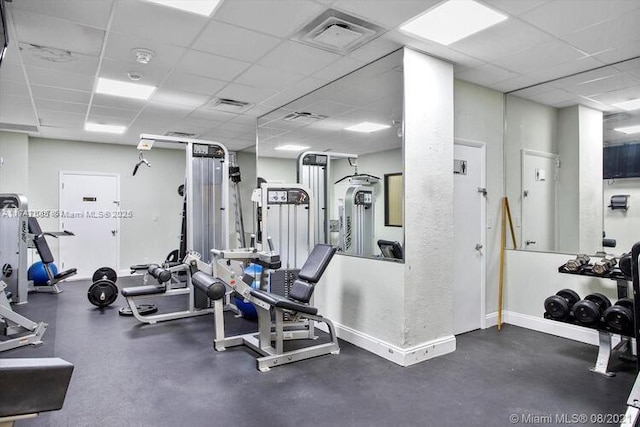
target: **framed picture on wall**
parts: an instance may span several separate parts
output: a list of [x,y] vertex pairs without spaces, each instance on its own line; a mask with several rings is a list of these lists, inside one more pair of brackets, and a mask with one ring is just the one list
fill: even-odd
[[385,226],[393,226],[402,227],[403,225],[403,173],[384,174],[384,195],[385,217]]

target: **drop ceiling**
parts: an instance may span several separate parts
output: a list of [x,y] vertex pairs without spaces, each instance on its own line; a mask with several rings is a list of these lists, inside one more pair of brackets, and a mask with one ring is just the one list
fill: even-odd
[[[224,0],[210,19],[140,0],[14,0],[8,5],[11,45],[0,70],[0,123],[36,127],[33,136],[136,145],[139,133],[185,132],[225,143],[232,150],[250,149],[255,144],[255,119],[374,60],[406,45],[452,62],[457,78],[507,92],[640,56],[640,0],[479,0],[487,5],[508,15],[507,21],[447,46],[413,38],[399,31],[400,24],[441,2],[433,0]],[[297,42],[296,34],[330,7],[381,27],[380,35],[353,51],[341,55]],[[590,85],[575,84],[521,95],[556,107],[578,103],[613,112],[609,103],[625,100],[613,98],[624,88],[639,91],[640,75],[637,61]],[[129,72],[141,74],[140,82],[159,87],[149,100],[144,101],[94,94],[97,77],[126,80]],[[249,102],[252,106],[239,112],[217,111],[207,106],[216,97]],[[86,121],[128,126],[123,136],[83,131]],[[52,61],[33,53],[32,45],[72,52],[72,61]],[[137,63],[131,51],[136,47],[154,50],[155,56],[149,65]]]

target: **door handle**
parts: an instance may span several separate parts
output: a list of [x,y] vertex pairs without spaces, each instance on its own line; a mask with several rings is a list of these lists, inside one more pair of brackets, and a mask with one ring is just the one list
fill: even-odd
[[528,240],[525,241],[525,245],[527,245],[527,246],[532,244],[536,244],[536,241]]

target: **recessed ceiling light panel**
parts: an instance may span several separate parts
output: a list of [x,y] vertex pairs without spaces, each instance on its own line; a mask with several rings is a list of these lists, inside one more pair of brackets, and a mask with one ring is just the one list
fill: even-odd
[[629,111],[640,109],[640,99],[635,99],[627,101],[613,104],[613,106]]
[[147,100],[155,90],[155,86],[146,85],[109,79],[103,78],[99,78],[95,93],[132,98],[136,99]]
[[613,130],[627,134],[631,134],[640,133],[640,125],[636,125],[632,126],[618,128],[616,128]]
[[87,131],[98,132],[118,134],[123,134],[126,130],[126,126],[118,125],[108,125],[95,123],[91,123],[87,122],[84,128]]
[[380,124],[369,122],[364,122],[345,128],[346,130],[365,133],[369,133],[389,128],[391,127],[390,125]]
[[211,16],[217,7],[221,0],[145,0],[148,2],[154,3],[173,8],[207,17]]
[[439,43],[444,45],[448,45],[485,29],[507,19],[506,15],[497,12],[473,0],[450,0],[421,14],[402,25],[400,29],[408,34]]
[[284,151],[301,151],[306,150],[310,148],[309,146],[305,146],[293,144],[287,144],[276,147],[275,146],[275,150]]

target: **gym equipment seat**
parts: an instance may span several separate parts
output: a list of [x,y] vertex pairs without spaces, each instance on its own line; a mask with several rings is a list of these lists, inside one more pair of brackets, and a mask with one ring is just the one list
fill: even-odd
[[[55,293],[59,293],[62,291],[58,288],[57,283],[74,275],[77,274],[77,269],[73,268],[56,273],[54,273],[52,266],[54,259],[53,255],[47,242],[45,236],[48,235],[52,237],[57,238],[56,234],[50,233],[43,233],[38,221],[35,217],[28,217],[28,223],[29,233],[34,235],[33,240],[34,245],[40,257],[48,277],[46,285],[50,286],[51,292]],[[64,232],[65,235],[72,235],[72,233]]]

